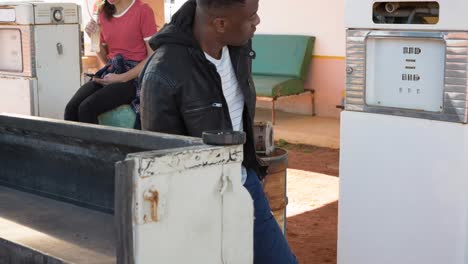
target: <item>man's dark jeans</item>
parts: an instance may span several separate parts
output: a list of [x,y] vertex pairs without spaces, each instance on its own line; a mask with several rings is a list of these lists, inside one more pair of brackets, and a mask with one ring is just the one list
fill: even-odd
[[272,213],[259,179],[254,170],[248,170],[248,175],[244,187],[248,190],[254,201],[255,214],[254,227],[254,264],[298,264],[296,257],[293,254],[281,230]]

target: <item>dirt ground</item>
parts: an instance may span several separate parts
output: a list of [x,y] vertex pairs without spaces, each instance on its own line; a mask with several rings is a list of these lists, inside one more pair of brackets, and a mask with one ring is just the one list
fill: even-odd
[[287,238],[293,251],[298,258],[301,264],[332,264],[336,263],[338,194],[338,173],[339,150],[302,145],[292,145],[280,141],[278,145],[289,151],[288,182],[288,193],[289,203],[287,208],[288,212],[287,225]]

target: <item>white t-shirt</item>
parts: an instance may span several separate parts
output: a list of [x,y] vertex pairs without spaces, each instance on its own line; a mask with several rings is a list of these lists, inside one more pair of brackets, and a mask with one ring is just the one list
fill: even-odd
[[[240,88],[231,60],[228,47],[226,45],[222,51],[222,57],[218,60],[205,53],[206,58],[212,63],[216,66],[218,74],[220,75],[222,86],[223,93],[228,107],[232,125],[234,131],[243,131],[243,111],[245,102],[244,100],[244,96]],[[242,184],[244,184],[246,180],[247,176],[246,168],[242,165]]]

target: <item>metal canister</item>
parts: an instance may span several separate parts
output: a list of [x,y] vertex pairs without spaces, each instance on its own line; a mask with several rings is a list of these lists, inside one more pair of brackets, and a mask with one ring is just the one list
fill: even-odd
[[265,155],[259,152],[258,154],[260,158],[268,167],[267,174],[263,181],[263,185],[264,191],[269,202],[274,216],[284,234],[286,231],[286,207],[288,202],[287,193],[287,177],[288,155],[287,150],[280,148],[276,148],[270,155]]

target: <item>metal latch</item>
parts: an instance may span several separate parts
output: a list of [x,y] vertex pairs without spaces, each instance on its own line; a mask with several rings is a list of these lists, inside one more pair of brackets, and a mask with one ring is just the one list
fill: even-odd
[[[152,188],[144,192],[143,197],[144,195],[144,200],[150,203],[150,217],[152,222],[158,222],[159,218],[158,217],[159,195],[158,191],[154,188]],[[146,213],[143,218],[145,222],[149,222],[148,216]]]
[[62,42],[61,44],[60,42],[56,44],[57,52],[60,56],[61,55],[63,54],[63,47]]

